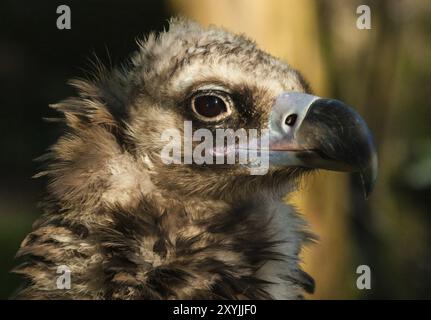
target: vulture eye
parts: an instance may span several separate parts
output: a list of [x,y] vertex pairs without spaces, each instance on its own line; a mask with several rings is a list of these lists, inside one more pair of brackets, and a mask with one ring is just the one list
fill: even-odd
[[293,126],[295,123],[297,119],[297,115],[295,114],[290,114],[285,120],[285,124],[289,126]]
[[230,115],[231,111],[231,106],[232,102],[228,97],[217,93],[212,92],[210,93],[201,93],[193,97],[191,102],[194,113],[201,119],[207,121],[217,121],[222,119]]

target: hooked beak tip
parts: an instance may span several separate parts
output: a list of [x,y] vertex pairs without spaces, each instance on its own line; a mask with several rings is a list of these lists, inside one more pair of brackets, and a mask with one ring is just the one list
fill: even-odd
[[368,199],[374,188],[377,178],[378,168],[377,153],[373,152],[375,153],[372,153],[369,166],[363,170],[360,171],[360,175],[365,199]]

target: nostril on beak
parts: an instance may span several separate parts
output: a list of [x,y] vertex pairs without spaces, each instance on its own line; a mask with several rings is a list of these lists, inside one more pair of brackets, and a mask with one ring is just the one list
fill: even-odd
[[290,115],[286,117],[285,122],[286,125],[289,126],[294,126],[294,125],[296,122],[297,118],[297,114],[290,114]]

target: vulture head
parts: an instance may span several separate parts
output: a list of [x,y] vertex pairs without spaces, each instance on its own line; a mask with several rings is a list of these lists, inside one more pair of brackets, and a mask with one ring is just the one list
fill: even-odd
[[[24,241],[17,255],[23,262],[13,270],[22,275],[26,281],[17,298],[166,299],[240,299],[292,299],[313,291],[314,281],[299,267],[301,247],[313,238],[305,223],[290,205],[283,202],[282,197],[296,188],[299,176],[317,169],[357,172],[362,178],[365,194],[369,193],[376,177],[376,155],[370,132],[362,118],[352,109],[340,101],[315,97],[301,74],[286,63],[260,50],[252,40],[214,27],[205,28],[184,19],[172,19],[169,30],[158,35],[150,34],[146,40],[138,43],[139,49],[123,67],[110,70],[98,65],[94,78],[70,81],[79,94],[52,106],[63,114],[65,133],[45,156],[46,168],[39,175],[48,179],[47,196],[43,203],[44,213]],[[58,286],[58,266],[66,266],[70,272],[70,286],[66,289]],[[227,145],[218,145],[218,133],[227,135],[220,140]],[[239,133],[245,133],[245,141],[238,137]]]

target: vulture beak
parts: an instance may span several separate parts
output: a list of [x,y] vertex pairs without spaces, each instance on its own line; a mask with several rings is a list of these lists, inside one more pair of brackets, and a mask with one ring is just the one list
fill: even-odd
[[269,128],[269,165],[284,166],[298,166],[338,171],[357,172],[361,177],[366,198],[371,193],[377,176],[377,154],[371,133],[365,122],[358,113],[341,101],[330,99],[323,99],[312,95],[294,92],[288,92],[280,95],[276,100],[271,112]]

